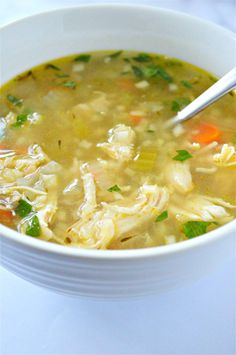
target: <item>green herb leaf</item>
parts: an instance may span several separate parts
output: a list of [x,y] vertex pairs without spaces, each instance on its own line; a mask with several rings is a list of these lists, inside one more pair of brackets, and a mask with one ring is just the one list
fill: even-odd
[[89,54],[82,54],[80,55],[76,57],[75,57],[74,61],[84,62],[86,63],[90,61],[91,57],[91,55]]
[[192,101],[188,98],[182,97],[180,98],[176,98],[173,102],[172,100],[171,106],[171,110],[175,112],[178,112],[190,103]]
[[35,215],[29,220],[28,225],[26,229],[26,234],[33,237],[39,237],[41,232],[41,229],[38,217],[36,216],[38,215]]
[[155,131],[151,129],[149,129],[145,132],[150,133],[155,133]]
[[118,185],[114,185],[110,187],[107,191],[112,192],[120,192],[121,190]]
[[107,56],[113,59],[119,57],[122,53],[124,51],[121,50],[117,51]]
[[188,81],[186,80],[182,80],[181,83],[184,87],[191,89],[192,88],[192,84]]
[[7,98],[9,102],[16,106],[20,106],[18,107],[22,106],[23,100],[16,97],[10,94],[6,96],[8,97]]
[[143,71],[142,69],[136,66],[132,66],[132,68],[133,72],[136,77],[141,78],[144,76]]
[[159,216],[158,215],[155,221],[156,222],[160,222],[168,218],[168,211],[167,210],[163,211]]
[[46,69],[52,69],[58,71],[62,70],[57,66],[53,64],[50,63],[46,65],[45,68]]
[[68,88],[75,89],[77,85],[75,81],[66,81],[62,83],[63,86]]
[[152,60],[151,56],[146,53],[139,53],[136,57],[132,57],[134,58],[132,59],[138,62],[142,62],[140,63],[145,62],[150,62]]
[[172,82],[173,79],[172,78],[163,68],[159,67],[157,67],[157,76],[161,77],[162,79],[167,81],[168,82]]
[[232,141],[235,145],[236,143],[236,134],[234,137],[233,135]]
[[154,65],[149,66],[143,67],[132,66],[132,69],[136,77],[148,79],[154,77],[159,77],[166,81],[171,82],[172,80],[172,78],[162,67]]
[[179,153],[174,157],[173,156],[173,160],[182,161],[184,161],[193,157],[192,156],[187,150],[178,150],[175,152]]
[[15,210],[15,213],[21,217],[26,217],[32,210],[32,206],[26,201],[22,199],[20,199],[18,205]]
[[211,222],[199,221],[189,221],[184,224],[183,225],[183,231],[186,237],[190,239],[201,235],[206,233],[207,231],[208,226],[212,223]]
[[63,73],[56,73],[55,76],[59,78],[65,78],[71,76],[69,74]]
[[27,121],[28,115],[29,114],[20,113],[22,114],[17,115],[16,120],[16,122],[11,125],[11,127],[15,127],[16,128],[20,127]]

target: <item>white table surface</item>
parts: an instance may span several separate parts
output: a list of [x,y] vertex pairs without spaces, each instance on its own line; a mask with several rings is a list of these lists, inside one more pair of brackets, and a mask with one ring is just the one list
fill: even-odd
[[[20,279],[0,267],[0,355],[28,355],[123,354],[147,354],[214,355],[236,355],[236,258],[229,261],[219,270],[190,286],[165,294],[149,297],[134,301],[112,302],[99,302],[74,299],[54,294],[30,284]],[[187,12],[210,20],[235,31],[236,27],[235,15],[236,5],[235,0],[184,0],[138,1],[134,3],[147,3]],[[0,25],[17,18],[40,11],[61,6],[79,4],[79,0],[0,0]],[[92,3],[99,1],[86,1]]]

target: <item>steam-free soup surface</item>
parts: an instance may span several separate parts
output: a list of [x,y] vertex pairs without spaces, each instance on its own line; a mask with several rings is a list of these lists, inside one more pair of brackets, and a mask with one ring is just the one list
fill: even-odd
[[51,61],[24,73],[3,86],[0,93],[0,222],[29,236],[80,248],[115,249],[139,248],[169,244],[196,237],[233,220],[236,215],[236,100],[232,92],[184,125],[179,125],[172,129],[165,127],[164,123],[216,81],[210,74],[194,66],[176,59],[154,54],[118,51],[88,53]]

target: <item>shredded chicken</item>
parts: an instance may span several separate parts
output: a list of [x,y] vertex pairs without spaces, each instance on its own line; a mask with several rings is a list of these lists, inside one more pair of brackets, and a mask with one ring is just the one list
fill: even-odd
[[87,248],[107,249],[112,242],[122,241],[124,239],[137,236],[141,233],[144,233],[147,226],[153,219],[157,215],[163,211],[166,207],[168,202],[169,196],[168,192],[166,188],[161,188],[156,185],[142,185],[139,189],[136,197],[123,198],[120,204],[103,202],[95,207],[94,189],[92,194],[88,184],[93,184],[93,189],[95,183],[92,177],[85,173],[82,176],[84,186],[85,200],[79,210],[80,218],[77,222],[68,229],[67,233],[69,237],[76,246]]
[[234,218],[231,215],[227,210],[236,208],[235,206],[219,198],[215,198],[207,196],[193,194],[188,197],[187,201],[183,204],[182,198],[177,201],[176,200],[171,203],[169,209],[170,213],[174,214],[179,221],[184,222],[190,220],[199,220],[201,221],[225,223]]
[[221,166],[231,166],[236,165],[236,151],[234,146],[228,144],[224,144],[222,147],[221,152],[213,155],[213,160],[216,165]]
[[109,142],[101,143],[97,144],[97,146],[102,148],[111,158],[121,161],[128,161],[132,159],[133,157],[133,145],[135,138],[135,133],[132,129],[131,127],[121,124],[120,124],[109,130],[108,136],[109,134],[108,141]]
[[165,175],[170,188],[174,189],[181,193],[186,193],[192,190],[193,188],[192,176],[190,170],[190,168],[188,162],[172,162],[167,165],[167,166],[165,170]]
[[[49,225],[52,221],[57,209],[57,196],[56,192],[57,184],[57,178],[56,174],[60,168],[59,164],[50,160],[39,145],[33,145],[28,148],[27,154],[19,155],[16,154],[8,156],[0,155],[0,208],[11,210],[15,209],[20,199],[25,199],[29,201],[33,207],[34,213],[36,213],[40,223],[43,238],[48,240],[53,237],[53,232],[49,229]],[[18,230],[23,233],[25,233],[27,222],[31,216],[27,216],[20,221],[18,225]]]

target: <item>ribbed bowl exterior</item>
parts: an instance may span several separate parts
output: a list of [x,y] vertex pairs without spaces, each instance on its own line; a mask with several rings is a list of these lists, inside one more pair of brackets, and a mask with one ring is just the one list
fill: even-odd
[[231,258],[235,252],[235,239],[232,235],[227,238],[220,239],[206,247],[205,245],[174,254],[166,255],[154,255],[147,257],[139,257],[128,259],[112,259],[94,258],[66,255],[59,254],[40,250],[20,244],[4,237],[1,240],[1,262],[4,267],[19,276],[39,286],[47,288],[58,293],[74,296],[79,296],[96,298],[101,299],[117,299],[131,297],[139,297],[147,294],[158,293],[182,286],[194,281],[214,270],[218,267],[227,259]]

